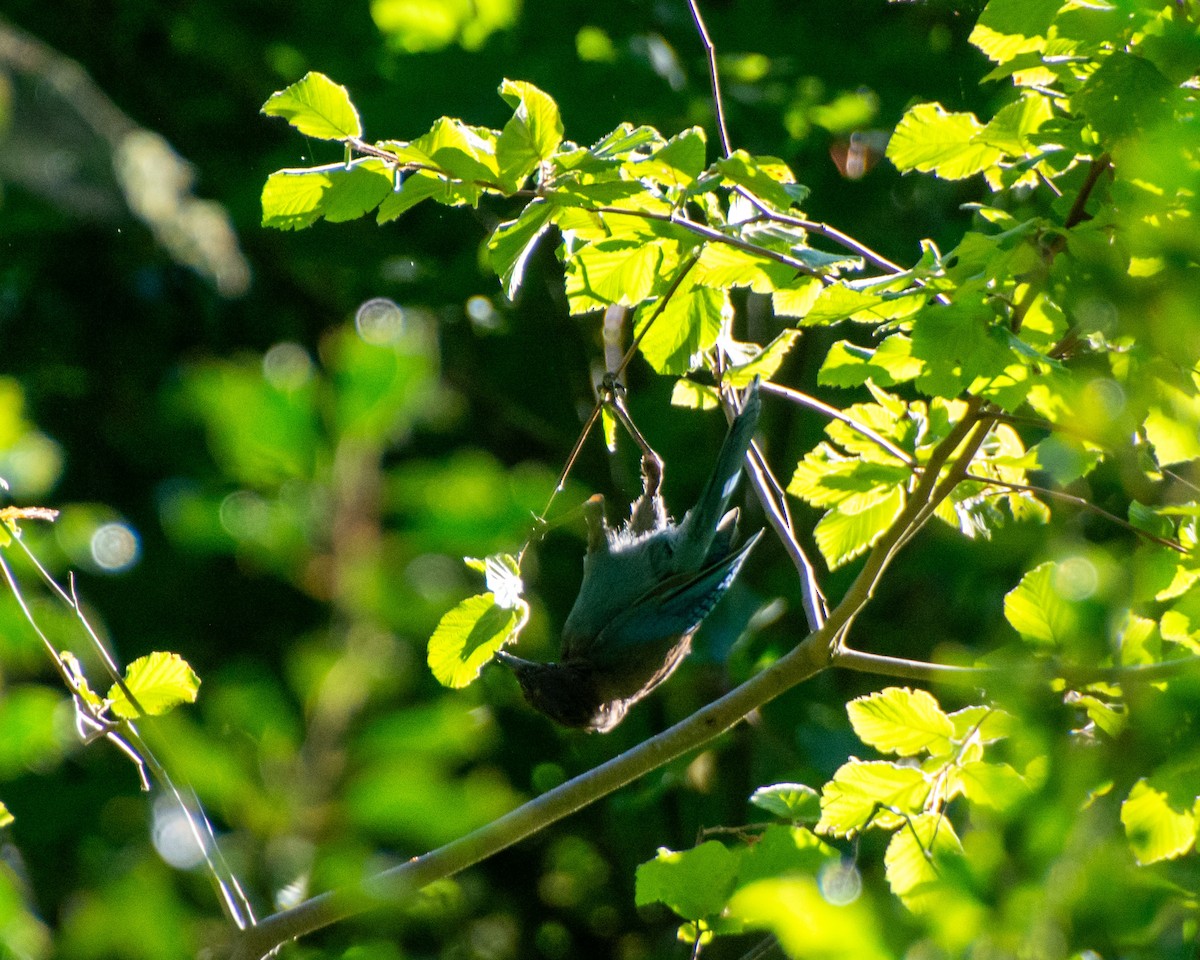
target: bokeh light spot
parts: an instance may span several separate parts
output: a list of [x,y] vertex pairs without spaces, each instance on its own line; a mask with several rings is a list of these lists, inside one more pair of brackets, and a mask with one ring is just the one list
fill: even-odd
[[376,345],[390,344],[398,340],[403,332],[404,322],[404,310],[392,300],[382,297],[377,297],[366,301],[357,309],[355,323],[358,334],[365,342]]
[[110,572],[117,572],[130,568],[137,560],[140,553],[140,545],[136,533],[126,524],[119,522],[111,522],[98,527],[91,537],[90,546],[92,558],[101,569]]
[[262,364],[264,378],[275,388],[286,391],[295,390],[307,383],[311,377],[313,365],[308,353],[302,346],[293,342],[282,342],[272,346],[264,353]]

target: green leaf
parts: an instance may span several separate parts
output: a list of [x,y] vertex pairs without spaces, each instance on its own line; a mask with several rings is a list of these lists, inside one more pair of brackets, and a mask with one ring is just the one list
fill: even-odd
[[[675,375],[685,374],[701,365],[704,354],[714,346],[731,318],[732,310],[726,292],[707,287],[695,287],[685,292],[677,291],[643,337],[639,349],[649,364],[659,373]],[[634,331],[639,336],[656,310],[656,301],[639,308],[635,318]]]
[[628,163],[624,169],[633,178],[644,179],[669,187],[686,187],[693,183],[704,170],[706,155],[706,138],[702,127],[692,127],[671,138],[666,145],[656,151],[648,158]]
[[782,783],[758,788],[750,797],[750,803],[776,816],[785,819],[804,822],[816,822],[820,816],[820,797],[817,791],[803,784],[789,783]]
[[397,218],[419,203],[427,199],[450,206],[474,203],[478,196],[478,191],[472,187],[464,187],[433,173],[422,171],[416,171],[404,177],[400,191],[393,190],[379,205],[377,221],[381,225]]
[[940,178],[953,180],[964,179],[995,165],[1002,157],[1001,151],[976,138],[984,128],[972,113],[947,113],[939,103],[921,103],[911,108],[901,120],[888,144],[886,155],[903,172],[914,170],[933,173]]
[[892,687],[851,701],[847,706],[850,722],[857,736],[865,743],[883,752],[908,757],[924,752],[937,756],[947,754],[951,749],[955,730],[950,718],[943,712],[936,699],[928,691]]
[[728,157],[717,161],[716,166],[727,182],[743,187],[763,201],[779,210],[787,210],[794,204],[802,203],[808,190],[795,183],[792,171],[782,160],[772,157],[753,157],[743,150],[738,150]]
[[1160,620],[1161,635],[1163,639],[1181,646],[1194,654],[1200,654],[1200,587],[1192,586],[1185,591],[1168,610],[1163,613]]
[[886,829],[894,829],[904,821],[904,815],[917,813],[922,809],[930,789],[930,782],[919,768],[886,761],[866,761],[852,760],[842,765],[822,790],[821,805],[821,818],[815,829],[818,833],[836,837],[850,837],[871,825]]
[[[736,886],[741,887],[760,880],[798,874],[811,875],[830,863],[840,860],[839,853],[822,841],[806,828],[776,824],[767,828],[757,840],[743,851],[737,873]],[[815,812],[817,799],[814,792],[812,800]]]
[[835,506],[858,494],[882,494],[910,478],[909,468],[900,464],[872,462],[860,456],[843,457],[835,453],[830,444],[822,443],[799,462],[786,491],[818,507]]
[[935,909],[944,894],[949,892],[952,882],[946,878],[948,863],[962,858],[963,851],[961,843],[949,819],[940,813],[922,813],[910,818],[904,827],[894,833],[885,854],[884,863],[888,883],[893,893],[914,913],[924,913]]
[[902,334],[893,334],[873,349],[854,344],[849,341],[838,341],[828,351],[818,375],[818,382],[825,386],[850,387],[863,385],[869,380],[880,386],[887,387],[916,378],[924,371],[924,363],[911,355],[911,340]]
[[441,685],[454,688],[465,687],[477,678],[484,665],[492,660],[496,652],[513,639],[528,621],[529,609],[526,601],[518,599],[510,606],[501,605],[491,591],[464,599],[442,617],[429,642],[427,655],[429,667]]
[[959,302],[946,305],[937,304],[921,312],[913,323],[912,352],[914,357],[924,362],[926,368],[917,380],[917,388],[933,396],[954,397],[979,377],[995,376],[1003,372],[1012,359],[1005,333],[995,322],[995,313],[984,303]]
[[1056,586],[1059,564],[1052,562],[1045,562],[1027,572],[1016,587],[1004,597],[1004,616],[1024,640],[1040,647],[1061,647],[1074,637],[1078,628],[1078,618],[1071,604],[1061,595]]
[[968,40],[995,62],[1004,63],[1021,54],[1040,51],[1045,47],[1047,33],[1062,5],[1058,0],[992,0],[985,6]]
[[660,901],[684,919],[695,921],[718,914],[724,907],[733,888],[739,862],[734,853],[717,841],[707,841],[688,851],[676,852],[661,847],[655,859],[640,865],[636,872],[635,901],[639,907]]
[[577,314],[615,304],[634,307],[646,300],[654,289],[663,264],[663,250],[659,244],[646,242],[640,239],[610,239],[587,245],[570,257],[566,264],[566,291],[571,312]]
[[1005,106],[988,122],[979,136],[979,140],[1011,156],[1021,156],[1035,147],[1030,137],[1054,116],[1049,97],[1041,93],[1029,91],[1023,94],[1018,100]]
[[550,227],[554,211],[550,205],[539,199],[530,203],[515,220],[499,224],[487,243],[492,266],[500,278],[508,300],[514,300],[524,280],[526,267],[538,241]]
[[793,329],[785,329],[751,359],[731,366],[726,373],[726,381],[736,388],[746,388],[757,376],[768,382],[776,373],[789,352],[800,336],[800,331]]
[[1200,393],[1193,387],[1186,391],[1165,382],[1155,384],[1159,400],[1151,405],[1143,426],[1144,430],[1154,449],[1155,460],[1160,467],[1200,459]]
[[1008,764],[973,761],[963,764],[958,770],[958,780],[964,795],[973,803],[1002,811],[1009,809],[1029,795],[1029,787],[1024,778]]
[[768,930],[777,938],[784,952],[795,960],[889,960],[893,955],[883,944],[876,913],[863,900],[847,897],[847,902],[834,904],[816,881],[808,876],[784,879],[765,879],[749,885],[739,891],[729,900],[727,916],[742,928]]
[[1142,134],[1163,122],[1170,114],[1170,102],[1175,86],[1148,60],[1119,50],[1108,56],[1071,100],[1072,106],[1083,113],[1102,139],[1110,141]]
[[1120,816],[1130,845],[1139,863],[1148,864],[1179,857],[1189,852],[1194,846],[1197,832],[1196,803],[1196,783],[1186,784],[1176,777],[1155,777],[1138,779],[1123,803]]
[[814,530],[814,539],[831,570],[838,567],[868,550],[900,515],[907,500],[904,487],[896,486],[853,495],[843,500],[821,518]]
[[719,393],[715,388],[692,381],[682,377],[676,381],[673,387],[671,401],[672,405],[686,408],[702,410],[716,409],[720,404]]
[[10,826],[15,822],[15,818],[4,803],[0,801],[0,829]]
[[954,738],[961,741],[971,738],[982,744],[994,743],[1007,738],[1012,734],[1015,724],[1015,717],[1005,711],[994,707],[980,705],[965,707],[948,715],[955,728]]
[[179,655],[168,652],[155,652],[131,662],[126,669],[124,679],[126,686],[139,706],[134,706],[119,685],[114,684],[107,693],[112,713],[122,719],[135,719],[144,713],[151,716],[164,714],[180,704],[196,702],[200,681],[189,665]]
[[777,316],[800,318],[806,315],[820,296],[824,286],[818,278],[805,276],[796,279],[784,287],[775,289],[772,294],[772,307]]
[[323,140],[339,140],[361,137],[362,131],[360,119],[346,89],[319,72],[309,72],[300,81],[271,95],[261,109],[264,114],[283,117],[302,134]]
[[758,293],[769,293],[792,282],[796,274],[796,269],[774,259],[724,244],[725,243],[705,243],[698,260],[688,277],[695,284],[717,288],[748,287]]
[[282,229],[300,229],[323,217],[330,222],[342,222],[358,218],[379,205],[392,192],[393,178],[379,159],[369,158],[349,165],[340,164],[304,169],[287,169],[273,173],[264,186],[262,197],[263,225]]
[[553,155],[563,138],[563,127],[557,104],[549,95],[530,83],[505,79],[500,86],[500,95],[516,110],[501,133],[496,144],[496,156],[500,178],[509,190],[516,190],[541,162]]

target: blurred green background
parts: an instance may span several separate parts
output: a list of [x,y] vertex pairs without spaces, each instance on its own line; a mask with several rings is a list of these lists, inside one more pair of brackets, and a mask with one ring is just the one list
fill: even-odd
[[[439,689],[424,664],[424,644],[443,611],[479,586],[460,558],[519,548],[590,406],[600,353],[598,320],[568,317],[551,243],[542,246],[518,303],[505,302],[480,253],[488,229],[514,212],[498,204],[452,211],[426,204],[384,229],[367,220],[282,234],[260,228],[259,191],[271,170],[340,159],[338,145],[311,143],[257,111],[269,95],[313,69],[349,87],[370,138],[412,138],[443,114],[498,128],[508,112],[495,90],[504,76],[532,81],[559,100],[568,138],[587,144],[623,121],[653,124],[666,134],[699,122],[716,142],[705,57],[684,1],[477,0],[213,1],[194,4],[8,0],[0,26],[0,469],[16,502],[62,508],[60,524],[26,534],[35,551],[60,575],[73,568],[93,620],[124,663],[154,649],[181,653],[204,679],[199,702],[153,725],[154,742],[173,771],[198,791],[259,913],[444,843],[683,717],[797,641],[804,631],[795,576],[778,546],[764,542],[677,677],[607,738],[560,731],[526,708],[510,675],[496,668],[461,693]],[[755,818],[745,800],[757,785],[786,779],[818,784],[855,748],[840,705],[871,680],[829,675],[791,693],[699,756],[673,765],[404,907],[345,924],[291,949],[299,956],[359,946],[361,956],[530,957],[680,955],[670,915],[632,909],[633,869],[659,846],[688,847],[701,829]],[[712,0],[702,5],[720,54],[733,145],[783,158],[813,191],[809,210],[901,263],[915,260],[922,236],[952,248],[979,186],[900,177],[878,155],[906,105],[917,98],[990,114],[983,56],[965,43],[979,4]],[[12,955],[151,958],[185,956],[222,922],[204,871],[169,866],[171,806],[139,793],[135,771],[112,747],[74,741],[66,697],[13,603],[0,606],[0,795],[18,819],[5,838],[0,940]],[[874,650],[917,656],[963,638],[987,645],[1002,601],[1034,546],[1019,528],[982,549],[938,528],[916,546],[859,629]],[[706,476],[724,424],[668,405],[670,385],[634,364],[630,406],[667,463],[667,500],[681,513]],[[573,519],[531,550],[525,576],[535,612],[520,652],[549,659],[581,573],[582,523]],[[609,459],[598,441],[588,446],[556,511],[565,512],[594,490],[621,504],[638,491],[633,452]],[[793,410],[767,408],[763,433],[782,478],[824,425]],[[34,609],[53,641],[76,652],[105,687],[75,623],[21,569]],[[812,389],[826,333],[792,355],[784,379]],[[742,297],[738,321],[756,339],[776,332],[768,309]]]

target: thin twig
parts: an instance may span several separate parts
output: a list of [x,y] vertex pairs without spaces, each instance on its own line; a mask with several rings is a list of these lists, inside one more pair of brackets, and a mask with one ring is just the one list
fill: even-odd
[[855,671],[932,684],[942,683],[985,689],[991,686],[1012,684],[1016,682],[1042,685],[1048,689],[1052,680],[1063,679],[1076,688],[1098,683],[1153,683],[1200,670],[1200,656],[1192,656],[1155,663],[1106,666],[1066,664],[1048,659],[1026,659],[1020,664],[1006,664],[1002,666],[973,666],[933,663],[864,652],[843,646],[833,654],[832,665]]
[[696,0],[688,0],[690,12],[705,49],[709,70],[711,87],[722,153],[727,157],[731,154],[730,140],[726,124],[722,93],[721,93],[715,46],[712,41],[697,4]]
[[871,428],[857,421],[837,408],[800,391],[770,382],[764,381],[761,389],[818,412],[825,416],[843,423],[876,444],[910,468],[915,468],[918,464],[913,456]]
[[[968,472],[964,478],[1013,491],[1025,492],[1048,497],[1067,502],[1100,516],[1112,523],[1130,531],[1148,541],[1182,554],[1187,554],[1188,550],[1178,541],[1153,534],[1105,510],[1085,498],[1062,491],[1044,487],[1016,482],[999,480]],[[983,495],[1003,495],[1002,493],[990,494]]]

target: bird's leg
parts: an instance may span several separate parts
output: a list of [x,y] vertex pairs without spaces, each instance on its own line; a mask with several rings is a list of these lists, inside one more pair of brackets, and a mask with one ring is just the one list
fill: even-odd
[[607,551],[609,547],[609,535],[610,531],[605,516],[605,501],[603,495],[595,494],[583,503],[583,510],[588,532],[588,539],[587,552],[591,553],[601,550]]
[[660,495],[660,491],[664,470],[664,464],[661,458],[653,449],[633,421],[624,401],[625,387],[611,374],[607,374],[601,385],[605,394],[604,403],[609,408],[642,451],[641,468],[643,483],[643,494],[631,505],[631,515],[628,529],[636,533],[645,533],[660,529],[668,522],[665,506]]
[[665,527],[669,521],[664,503],[659,493],[662,477],[662,460],[643,455],[641,464],[643,483],[643,494],[632,504],[629,529],[636,533],[647,533]]

